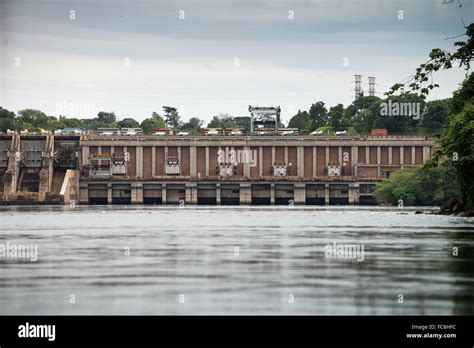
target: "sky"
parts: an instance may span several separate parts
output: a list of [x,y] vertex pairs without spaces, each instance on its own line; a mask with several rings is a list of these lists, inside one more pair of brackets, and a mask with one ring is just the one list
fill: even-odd
[[[215,115],[226,112],[234,116],[249,116],[248,105],[280,105],[285,124],[299,109],[307,111],[313,102],[324,101],[328,107],[341,103],[347,106],[354,100],[354,74],[362,74],[363,88],[367,94],[369,76],[375,76],[377,95],[382,97],[390,86],[413,74],[417,66],[427,60],[429,52],[436,47],[452,51],[454,39],[449,38],[463,33],[463,23],[471,23],[474,16],[474,0],[343,0],[283,1],[274,0],[226,1],[79,0],[0,0],[0,106],[15,112],[27,108],[40,109],[48,115],[93,118],[100,111],[114,111],[119,119],[132,117],[140,121],[151,116],[153,111],[161,113],[164,105],[177,107],[183,120],[195,117],[208,121]],[[448,98],[457,89],[465,74],[461,68],[436,73],[434,79],[441,87],[432,93],[428,99]]]

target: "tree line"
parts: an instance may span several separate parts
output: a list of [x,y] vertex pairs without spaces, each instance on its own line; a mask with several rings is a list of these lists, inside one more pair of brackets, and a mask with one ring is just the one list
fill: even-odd
[[436,48],[432,50],[427,61],[419,66],[410,80],[404,84],[400,83],[394,85],[387,94],[388,98],[401,91],[401,95],[405,94],[404,90],[405,84],[412,93],[416,93],[423,99],[435,88],[440,87],[433,81],[433,74],[441,69],[445,70],[457,65],[466,70],[466,76],[459,89],[454,92],[450,102],[450,106],[447,121],[436,139],[432,157],[426,164],[421,167],[399,171],[388,179],[377,185],[374,194],[378,202],[384,202],[396,204],[400,201],[407,205],[442,205],[447,202],[455,201],[458,208],[469,210],[474,214],[474,73],[470,73],[470,64],[473,60],[474,48],[474,22],[465,27],[466,32],[458,37],[466,36],[466,41],[458,41],[453,44],[456,48],[455,52],[450,52]]
[[[396,96],[385,99],[373,96],[360,97],[347,107],[338,104],[327,109],[324,102],[319,101],[311,105],[308,111],[299,111],[289,120],[288,128],[297,128],[300,134],[308,134],[313,131],[318,130],[329,134],[339,131],[345,130],[350,134],[366,134],[375,128],[387,129],[389,133],[406,134],[414,133],[421,134],[438,134],[449,119],[453,108],[451,98],[426,102],[416,94],[408,94],[401,96]],[[32,109],[19,110],[17,114],[4,108],[0,107],[0,131],[4,132],[8,130],[26,130],[30,131],[51,130],[66,128],[78,128],[88,130],[96,130],[100,128],[142,128],[145,133],[149,133],[152,129],[169,127],[177,131],[187,131],[194,136],[200,133],[205,122],[197,117],[191,117],[187,121],[183,121],[176,107],[163,106],[163,113],[152,112],[151,116],[140,122],[131,117],[127,117],[119,120],[114,112],[100,111],[95,118],[80,118],[61,116],[49,116],[40,110]],[[411,116],[385,116],[381,115],[382,104],[389,101],[396,103],[418,103],[423,111],[419,118]],[[207,125],[208,128],[250,128],[250,119],[246,117],[234,117],[227,113],[222,113],[213,117]],[[282,122],[280,127],[286,127]]]
[[[321,131],[325,133],[332,133],[345,130],[351,135],[360,134],[368,134],[373,129],[384,129],[393,134],[424,134],[429,135],[438,134],[447,122],[452,111],[452,98],[426,102],[422,97],[414,93],[408,93],[403,95],[384,98],[373,96],[362,96],[346,107],[340,104],[327,108],[324,102],[319,101],[311,105],[308,111],[300,111],[289,120],[288,128],[298,128],[301,134],[307,134],[313,131]],[[419,106],[419,113],[388,115],[383,114],[384,107],[405,105],[406,104]]]

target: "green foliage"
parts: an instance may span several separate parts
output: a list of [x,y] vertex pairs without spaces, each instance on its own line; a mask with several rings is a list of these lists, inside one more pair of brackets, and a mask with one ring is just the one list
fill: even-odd
[[393,95],[403,89],[407,84],[409,89],[414,92],[419,93],[422,98],[426,98],[430,91],[440,86],[434,82],[433,84],[432,74],[439,70],[451,69],[454,64],[458,63],[459,67],[464,67],[466,71],[469,71],[474,52],[474,22],[465,27],[466,30],[463,36],[467,36],[466,41],[458,41],[453,44],[458,49],[453,53],[437,48],[433,49],[429,55],[429,59],[426,63],[422,64],[417,68],[414,76],[407,81],[393,85],[385,95]]
[[1,132],[5,132],[8,130],[16,130],[17,128],[17,122],[15,117],[16,117],[14,113],[9,111],[8,110],[1,107],[0,108],[0,130]]
[[461,193],[460,202],[467,207],[474,207],[474,114],[474,103],[469,102],[465,104],[461,112],[452,117],[445,129],[439,138],[438,142],[439,146],[435,153],[434,158],[442,161],[443,157],[448,160],[456,170],[456,182]]
[[132,118],[126,118],[122,120],[118,122],[117,121],[117,126],[121,128],[138,128],[140,125],[137,121]]
[[210,128],[225,128],[223,129],[230,128],[238,128],[238,127],[232,116],[228,114],[220,114],[218,115],[213,117],[213,118],[209,123],[207,127]]
[[345,129],[346,128],[344,124],[344,106],[341,104],[337,104],[336,106],[330,107],[328,114],[327,113],[329,123],[333,128],[336,131],[341,131]]
[[309,117],[311,122],[311,126],[310,128],[314,129],[322,126],[327,125],[328,120],[327,115],[327,110],[325,106],[325,102],[319,101],[314,104],[312,104],[309,110]]
[[444,125],[448,122],[451,111],[451,98],[447,99],[430,101],[426,103],[426,108],[422,116],[421,125],[425,132],[429,134],[438,134],[442,129]]
[[59,116],[59,121],[67,128],[75,128],[82,129],[85,127],[83,122],[80,120],[76,118],[67,118],[64,116]]
[[182,127],[182,130],[187,131],[191,134],[189,135],[198,135],[201,133],[201,129],[203,122],[203,121],[196,117],[191,117],[188,122],[184,123]]
[[20,129],[37,130],[44,129],[44,130],[48,129],[49,117],[41,111],[33,109],[26,109],[18,111],[18,122]]
[[171,127],[178,130],[181,125],[181,122],[180,117],[176,108],[167,106],[163,106],[164,113],[165,123],[168,127]]
[[452,102],[452,112],[455,114],[461,112],[467,102],[468,103],[474,104],[474,73],[471,73],[461,84],[459,89],[453,93]]
[[288,128],[298,128],[300,133],[302,134],[306,134],[311,131],[311,121],[309,115],[307,111],[305,111],[301,112],[300,109],[297,114],[291,118],[288,124]]
[[322,132],[324,133],[322,134],[329,135],[333,135],[334,133],[334,128],[333,130],[332,126],[322,126],[324,127],[320,127],[315,131]]
[[408,168],[394,173],[387,179],[376,185],[374,196],[378,203],[388,203],[396,206],[401,198],[404,206],[416,205],[425,206],[439,206],[446,202],[450,197],[458,197],[459,194],[455,184],[451,179],[454,174],[454,168],[447,166],[440,166],[436,167],[428,166]]
[[[423,98],[413,93],[408,93],[398,96],[391,96],[382,102],[385,104],[379,104],[377,112],[375,114],[375,118],[372,124],[372,128],[382,128],[387,129],[389,133],[410,133],[415,129],[418,123],[418,119],[420,118],[425,105]],[[391,116],[383,115],[383,106],[385,106],[388,112],[389,105],[396,106],[400,109],[404,105],[408,105],[408,104],[412,106],[413,115],[405,115]]]
[[98,123],[99,123],[105,127],[112,127],[117,120],[117,118],[114,112],[106,112],[102,111],[98,113],[97,122]]
[[155,112],[153,112],[152,117],[144,119],[141,124],[141,128],[142,128],[144,133],[147,134],[151,133],[152,129],[159,128],[165,128],[165,122],[162,116]]

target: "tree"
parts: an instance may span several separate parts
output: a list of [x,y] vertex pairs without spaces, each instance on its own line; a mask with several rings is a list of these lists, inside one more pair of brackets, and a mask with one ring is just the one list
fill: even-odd
[[1,132],[5,132],[8,130],[17,130],[17,123],[15,117],[17,116],[13,113],[15,112],[8,111],[8,110],[1,107],[0,108],[0,130]]
[[460,201],[463,206],[468,207],[474,207],[474,111],[474,103],[469,102],[465,104],[461,112],[452,117],[439,139],[439,146],[436,150],[434,157],[438,160],[447,159],[456,170],[456,181],[458,185],[460,193]]
[[116,116],[114,112],[106,112],[102,111],[98,113],[98,115],[97,119],[98,123],[103,124],[104,127],[113,127],[113,125],[117,120]]
[[201,130],[201,127],[203,123],[203,121],[196,117],[193,117],[189,119],[189,121],[183,124],[182,129],[190,132],[191,135],[196,135],[200,134]]
[[312,129],[312,123],[309,116],[308,112],[306,111],[301,112],[299,109],[297,114],[291,118],[288,124],[288,128],[298,128],[300,134],[301,133],[307,133],[311,131]]
[[352,119],[352,123],[354,127],[357,131],[359,133],[368,133],[372,128],[373,121],[375,117],[374,118],[373,112],[368,109],[363,109],[362,111],[358,112],[358,114]]
[[222,114],[222,112],[220,115],[214,116],[207,126],[209,128],[221,128],[225,129],[230,128],[238,128],[237,125],[232,116],[226,113]]
[[316,129],[322,126],[328,125],[327,124],[327,110],[324,103],[325,102],[319,101],[314,104],[311,105],[309,112],[309,116],[312,123],[312,127],[310,128]]
[[362,96],[353,101],[353,103],[348,106],[345,111],[346,116],[350,119],[354,118],[360,112],[366,109],[372,110],[373,111],[378,112],[380,108],[380,104],[382,100],[378,97],[374,96]]
[[41,111],[33,109],[26,109],[18,111],[18,120],[20,124],[20,129],[25,129],[23,128],[34,130],[44,129],[48,129],[49,117]]
[[144,133],[149,133],[153,130],[151,129],[160,128],[164,128],[166,127],[165,122],[162,116],[155,112],[153,112],[151,117],[144,120],[141,124],[141,128],[142,128]]
[[65,128],[76,128],[81,129],[85,127],[84,123],[80,120],[76,118],[68,118],[64,116],[59,116],[59,121],[63,123]]
[[[423,98],[413,93],[407,93],[399,96],[391,96],[381,103],[375,115],[374,121],[370,129],[377,128],[382,128],[387,129],[389,133],[404,133],[409,132],[417,126],[420,117],[425,104]],[[394,110],[390,110],[390,107],[395,108]],[[392,112],[397,110],[399,111],[392,114]],[[412,114],[408,114],[411,110]]]
[[164,114],[165,112],[164,118],[165,116],[165,122],[168,127],[176,128],[176,129],[180,127],[181,124],[180,117],[176,108],[167,106],[163,106]]
[[[440,136],[438,142],[439,147],[435,149],[434,157],[438,163],[444,163],[446,158],[451,162],[456,171],[456,183],[461,195],[461,204],[467,207],[474,207],[474,180],[472,180],[474,173],[474,105],[473,101],[474,81],[473,72],[463,82],[460,89],[453,94],[452,106],[454,114]],[[458,41],[453,44],[457,49],[454,54],[437,48],[433,49],[429,55],[430,59],[416,69],[415,75],[406,81],[393,85],[386,95],[394,95],[407,85],[410,90],[417,92],[424,98],[428,95],[431,90],[440,86],[433,82],[433,73],[441,69],[451,69],[456,62],[460,68],[464,68],[466,73],[469,71],[474,52],[474,22],[465,27],[466,31],[463,35],[467,37],[465,41]]]
[[460,88],[453,93],[452,102],[452,113],[456,114],[462,111],[466,103],[470,103],[474,104],[474,73],[471,73],[461,84]]
[[125,118],[117,123],[118,127],[123,128],[138,128],[140,125],[135,119],[131,118]]
[[432,206],[444,204],[449,198],[459,196],[459,192],[451,179],[453,175],[454,169],[449,166],[444,166],[434,167],[429,164],[422,167],[412,168],[408,168],[394,173],[387,179],[377,185],[373,195],[379,203],[388,203],[396,206],[401,199],[404,205],[419,205]]
[[339,131],[344,130],[345,126],[343,123],[344,119],[344,108],[342,104],[337,104],[336,106],[330,107],[328,114],[328,117],[329,123],[333,128],[335,131]]
[[439,85],[433,82],[433,73],[441,69],[451,69],[453,65],[457,63],[459,67],[464,67],[465,71],[469,71],[474,52],[474,23],[472,23],[464,27],[466,29],[465,33],[459,36],[465,36],[467,37],[466,41],[457,41],[453,44],[458,49],[453,53],[437,48],[433,49],[429,55],[429,60],[418,67],[415,74],[409,78],[392,86],[386,95],[393,95],[401,90],[404,91],[406,86],[413,92],[419,92],[424,99],[432,89],[439,87]]
[[426,105],[421,122],[421,126],[430,134],[435,134],[439,133],[444,125],[448,122],[449,116],[451,112],[451,99],[446,99],[442,100],[436,100],[428,102]]

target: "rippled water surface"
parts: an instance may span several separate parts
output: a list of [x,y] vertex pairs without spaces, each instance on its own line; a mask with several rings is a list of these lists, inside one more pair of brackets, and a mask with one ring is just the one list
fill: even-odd
[[[413,209],[398,209],[350,207],[309,208],[265,207],[172,207],[83,206],[75,208],[61,207],[2,207],[0,211],[0,244],[38,244],[38,262],[0,258],[0,314],[321,314],[474,314],[474,219],[423,214],[415,215]],[[364,247],[363,260],[326,257],[327,245],[355,244]]]

